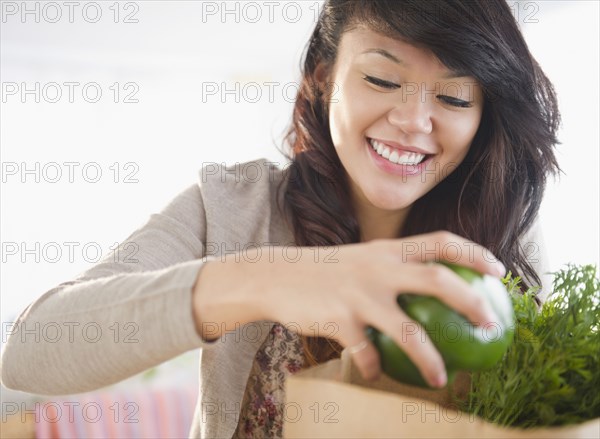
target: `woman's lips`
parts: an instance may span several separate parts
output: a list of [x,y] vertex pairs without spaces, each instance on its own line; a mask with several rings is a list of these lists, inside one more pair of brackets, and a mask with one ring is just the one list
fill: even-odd
[[369,154],[377,168],[387,173],[395,175],[408,176],[421,175],[434,156],[430,154],[426,155],[423,161],[416,165],[398,164],[393,163],[381,156],[376,152],[371,144],[371,143],[367,137],[365,143],[369,151]]
[[402,151],[414,153],[428,155],[434,155],[426,150],[415,146],[407,146],[400,144],[396,142],[378,139],[366,137],[370,144],[372,140],[382,144],[387,147],[391,149],[395,149],[399,151]]

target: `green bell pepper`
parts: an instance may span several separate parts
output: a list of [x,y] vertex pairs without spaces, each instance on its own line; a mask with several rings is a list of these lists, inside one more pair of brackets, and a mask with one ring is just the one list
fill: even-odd
[[[498,318],[498,322],[483,326],[474,326],[461,315],[434,297],[411,294],[400,294],[397,299],[398,304],[409,317],[422,326],[442,356],[445,364],[449,385],[453,381],[458,370],[475,371],[489,368],[500,360],[512,342],[514,331],[514,313],[508,292],[500,280],[489,275],[483,275],[467,267],[440,261],[468,282],[490,302]],[[382,371],[397,381],[422,387],[430,387],[414,364],[389,336],[369,326],[365,332],[380,353]]]

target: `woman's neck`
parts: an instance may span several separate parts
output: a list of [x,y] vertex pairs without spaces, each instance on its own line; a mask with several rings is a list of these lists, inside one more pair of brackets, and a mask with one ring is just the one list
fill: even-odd
[[376,239],[393,239],[398,238],[400,230],[408,213],[409,208],[399,211],[387,211],[379,209],[373,206],[363,206],[357,213],[359,223],[361,232],[361,242],[367,242]]

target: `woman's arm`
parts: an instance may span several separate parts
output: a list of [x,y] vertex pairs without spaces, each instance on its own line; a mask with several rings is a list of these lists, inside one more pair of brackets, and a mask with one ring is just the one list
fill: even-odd
[[355,347],[353,359],[365,379],[375,378],[380,372],[380,361],[374,345],[368,341],[365,328],[370,325],[390,336],[402,348],[432,386],[446,385],[445,365],[429,336],[398,307],[396,299],[399,291],[435,296],[479,326],[498,321],[490,303],[476,290],[450,269],[440,264],[426,264],[422,262],[444,259],[447,255],[442,249],[448,246],[465,249],[454,262],[494,276],[505,275],[504,267],[479,246],[449,232],[439,231],[400,239],[381,240],[323,248],[327,252],[319,253],[319,247],[298,247],[293,260],[286,254],[285,247],[275,247],[268,251],[248,250],[243,259],[229,254],[223,260],[209,262],[200,275],[194,294],[194,307],[199,310],[198,329],[207,339],[215,339],[247,322],[257,320],[276,321],[302,335],[333,337],[344,347]]
[[113,252],[73,281],[63,283],[47,292],[31,304],[18,318],[7,341],[1,360],[2,382],[5,386],[17,390],[40,394],[66,394],[90,391],[122,380],[194,348],[202,347],[205,343],[196,331],[192,308],[192,291],[200,270],[209,258],[205,258],[204,239],[206,232],[206,222],[200,187],[196,184],[185,190],[158,214],[153,214],[145,225],[134,232]]
[[[251,248],[238,263],[236,255],[208,262],[205,253],[206,215],[211,206],[203,204],[200,189],[194,186],[181,194],[161,213],[153,216],[145,226],[126,239],[117,255],[112,255],[74,281],[59,285],[32,304],[17,321],[24,329],[10,336],[2,360],[2,379],[9,388],[44,394],[61,394],[87,391],[114,383],[193,348],[210,345],[198,333],[210,341],[246,322],[260,320],[277,321],[293,325],[294,331],[315,336],[315,324],[320,328],[317,334],[336,338],[344,346],[366,346],[353,356],[364,377],[374,377],[380,372],[377,351],[367,339],[363,328],[371,325],[390,335],[403,348],[433,386],[445,383],[443,360],[427,336],[413,325],[396,304],[397,291],[410,291],[417,294],[434,295],[475,322],[490,322],[495,318],[490,305],[462,279],[445,267],[421,263],[445,257],[425,250],[445,248],[449,244],[470,249],[457,261],[482,272],[498,275],[504,273],[501,266],[484,258],[480,248],[471,259],[473,244],[458,236],[442,231],[395,240],[383,240],[334,247],[335,255],[315,253],[318,248],[300,248],[302,258],[291,262],[281,247],[254,259]],[[263,186],[249,183],[242,187],[236,184],[235,212],[243,211],[249,223],[264,221],[264,212],[257,203]],[[37,327],[42,335],[45,328],[63,328],[62,336],[56,341],[41,336],[35,341],[23,330]],[[134,242],[137,253],[130,256],[126,246]],[[212,215],[227,215],[228,209],[220,209]],[[126,256],[137,259],[138,263],[126,262]],[[250,206],[237,206],[244,199]],[[73,328],[73,339],[66,330]]]

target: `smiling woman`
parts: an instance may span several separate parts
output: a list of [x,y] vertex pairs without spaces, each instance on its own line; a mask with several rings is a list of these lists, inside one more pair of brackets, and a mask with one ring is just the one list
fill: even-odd
[[[483,94],[474,77],[466,77],[456,80],[453,73],[443,66],[433,53],[361,27],[344,33],[341,40],[337,59],[328,79],[338,85],[338,93],[329,106],[329,121],[332,140],[339,158],[350,178],[358,217],[371,227],[362,226],[362,239],[368,241],[378,238],[394,238],[414,202],[443,180],[450,167],[456,168],[466,156],[479,126],[483,108]],[[386,221],[369,221],[369,217],[381,217],[380,211],[386,211]]]
[[[292,168],[299,177],[290,181],[285,198],[298,245],[328,245],[412,236],[445,229],[490,249],[514,273],[522,274],[531,284],[540,285],[541,266],[535,267],[524,252],[527,231],[533,231],[548,175],[560,172],[554,152],[559,115],[553,87],[531,55],[507,4],[503,1],[477,2],[328,1],[307,48],[303,81],[288,139],[294,154]],[[340,346],[305,336],[306,357],[316,362],[335,356]],[[398,163],[401,156],[416,160],[408,151],[426,154],[425,161],[416,165]],[[323,84],[333,83],[335,94],[310,93]],[[355,356],[359,367],[369,368],[370,352]],[[321,194],[319,200],[307,198],[306,193]],[[436,245],[430,251],[437,251],[444,246]]]
[[[435,297],[476,326],[499,322],[489,301],[447,266],[427,262],[444,261],[497,277],[509,270],[527,280],[520,286],[540,285],[546,261],[528,259],[527,245],[543,246],[536,233],[536,222],[547,176],[558,171],[554,150],[559,119],[554,89],[529,52],[508,6],[503,0],[469,1],[328,0],[324,5],[305,54],[302,76],[286,141],[290,165],[285,171],[262,159],[231,166],[202,166],[198,183],[189,187],[95,266],[73,280],[56,286],[30,305],[14,324],[16,328],[94,324],[102,334],[110,334],[115,322],[136,324],[137,343],[127,345],[105,337],[94,341],[62,338],[31,343],[16,330],[8,339],[2,359],[2,380],[7,387],[42,394],[65,394],[95,389],[124,379],[189,350],[200,348],[200,390],[190,437],[281,437],[284,412],[284,379],[302,368],[339,356],[346,347],[363,376],[369,380],[381,374],[380,359],[365,330],[372,327],[391,338],[404,351],[429,386],[442,388],[447,382],[446,363],[423,328],[408,332],[405,325],[414,323],[396,303],[400,293]],[[136,244],[135,264],[127,260],[131,242]]]

